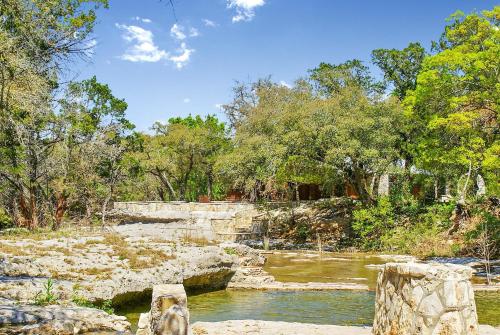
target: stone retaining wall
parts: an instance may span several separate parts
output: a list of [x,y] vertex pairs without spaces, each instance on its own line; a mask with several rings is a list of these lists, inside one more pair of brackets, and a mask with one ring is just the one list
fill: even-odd
[[184,202],[114,202],[113,211],[109,214],[129,223],[147,222],[152,223],[167,223],[172,229],[169,238],[174,240],[187,237],[197,239],[203,238],[208,240],[223,241],[234,241],[260,233],[255,225],[253,218],[259,214],[254,205],[249,203],[214,202],[206,203]]
[[472,274],[472,269],[468,267],[448,264],[392,263],[387,263],[379,274],[377,284],[375,317],[373,328],[373,335],[411,335],[415,334],[430,335],[474,335],[478,333],[478,323],[473,290],[470,281]]

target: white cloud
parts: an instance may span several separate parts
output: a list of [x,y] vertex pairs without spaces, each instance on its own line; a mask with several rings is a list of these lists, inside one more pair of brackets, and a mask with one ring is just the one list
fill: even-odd
[[187,38],[188,37],[195,37],[199,36],[199,32],[196,28],[190,27],[187,33],[185,27],[176,23],[171,27],[170,32],[171,37],[178,40],[183,40]]
[[218,24],[215,22],[211,20],[207,19],[204,19],[202,20],[205,26],[210,27],[216,27]]
[[131,25],[130,26],[117,24],[116,27],[123,31],[122,38],[131,45],[120,58],[132,62],[157,62],[163,59],[169,59],[169,53],[161,49],[154,44],[154,37],[152,32],[137,26]]
[[291,87],[292,89],[292,85],[289,84],[285,81],[281,80],[280,83],[280,85],[286,87],[290,89]]
[[177,50],[179,54],[176,56],[170,56],[168,59],[174,63],[178,69],[182,69],[189,61],[192,54],[195,50],[193,49],[189,49],[186,44],[185,42],[181,43],[180,48]]
[[170,35],[174,38],[179,40],[183,40],[187,37],[185,33],[184,32],[184,27],[180,25],[176,24],[175,24],[171,27],[170,31]]
[[[182,69],[190,60],[191,56],[196,50],[189,48],[183,40],[188,36],[184,34],[182,26],[176,24],[172,25],[171,34],[175,40],[182,41],[176,51],[171,53],[161,49],[154,42],[154,36],[152,32],[146,29],[137,26],[116,24],[116,27],[123,31],[122,37],[129,45],[124,54],[119,57],[123,60],[134,62],[157,62],[163,60],[171,61],[177,69]],[[193,28],[189,32],[189,36],[195,37],[199,34],[197,30]]]
[[199,31],[195,28],[190,28],[189,32],[189,36],[191,37],[195,37],[199,36]]
[[237,14],[232,18],[232,22],[234,23],[242,21],[251,21],[255,15],[255,8],[265,5],[265,0],[228,0],[228,8],[235,8]]
[[191,100],[188,98],[186,98],[182,100],[184,101],[182,102],[186,103],[190,103]]
[[134,20],[139,21],[145,23],[152,23],[152,20],[148,18],[144,18],[137,16],[134,19]]

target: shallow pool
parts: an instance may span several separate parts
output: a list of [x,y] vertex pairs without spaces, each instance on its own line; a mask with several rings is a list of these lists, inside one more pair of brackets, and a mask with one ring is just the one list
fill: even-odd
[[[228,290],[192,295],[187,298],[192,322],[201,321],[218,321],[244,319],[344,325],[371,325],[373,320],[375,291],[341,291],[319,292],[286,292],[243,290]],[[378,272],[377,265],[385,263],[385,260],[375,255],[350,253],[328,253],[321,256],[311,253],[284,253],[267,255],[268,259],[265,270],[275,276],[277,280],[291,282],[351,282],[364,283],[374,289]],[[483,324],[500,325],[500,293],[490,292],[476,292],[476,300],[479,322]],[[150,307],[150,296],[143,303],[133,304],[116,312],[121,315],[125,315],[135,328],[140,313],[147,312]]]
[[264,269],[275,277],[277,281],[290,282],[342,282],[367,284],[370,288],[375,289],[378,271],[378,265],[388,262],[382,258],[372,254],[356,253],[324,253],[322,254],[306,252],[280,252],[266,255],[267,260]]

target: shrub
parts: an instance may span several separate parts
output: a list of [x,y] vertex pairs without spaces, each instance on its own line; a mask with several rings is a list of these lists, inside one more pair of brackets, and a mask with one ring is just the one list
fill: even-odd
[[231,255],[238,255],[238,253],[236,249],[231,247],[226,247],[225,249],[224,247],[224,252],[225,250],[226,254]]
[[366,249],[380,249],[382,245],[380,240],[381,236],[394,227],[394,209],[388,197],[381,197],[378,201],[376,205],[368,207],[358,208],[353,211],[353,223],[352,227],[354,231],[360,239],[362,247]]
[[105,300],[101,302],[97,303],[94,303],[90,301],[83,297],[76,295],[75,294],[72,298],[72,302],[76,304],[78,306],[83,307],[94,308],[102,310],[109,314],[114,314],[114,309],[112,305],[112,301],[110,300]]
[[307,239],[309,235],[309,228],[305,225],[300,225],[297,230],[297,236],[299,240],[305,242]]
[[12,228],[14,225],[12,221],[11,217],[4,208],[0,207],[0,230],[2,230],[8,228]]
[[55,304],[58,298],[57,295],[53,293],[53,285],[54,285],[53,281],[50,277],[44,285],[44,290],[38,293],[35,298],[35,304],[37,305],[44,306],[48,305]]

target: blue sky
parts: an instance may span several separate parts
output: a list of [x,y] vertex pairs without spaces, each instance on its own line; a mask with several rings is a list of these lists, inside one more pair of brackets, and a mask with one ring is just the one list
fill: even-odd
[[167,0],[110,0],[110,9],[99,11],[95,35],[96,44],[90,63],[76,65],[79,80],[96,75],[99,81],[110,85],[115,95],[126,100],[129,105],[128,116],[140,130],[146,130],[156,121],[164,121],[173,116],[216,114],[225,119],[217,105],[231,101],[231,89],[235,80],[248,81],[271,75],[274,81],[290,84],[321,62],[339,63],[355,57],[369,63],[371,50],[378,48],[403,48],[410,42],[419,41],[429,48],[430,41],[438,39],[446,23],[445,18],[459,9],[467,13],[473,10],[491,9],[497,3],[487,0],[446,1],[442,0],[269,0],[174,0],[175,16]]

